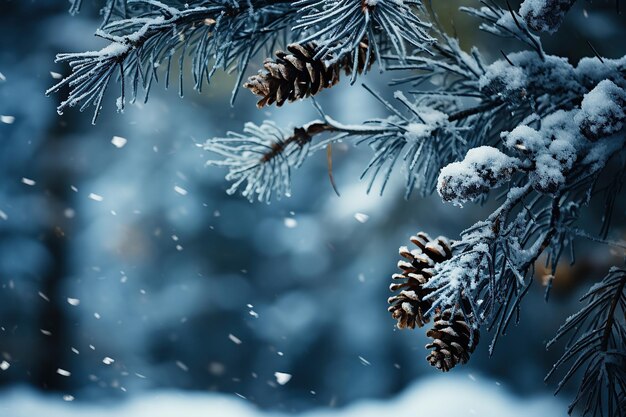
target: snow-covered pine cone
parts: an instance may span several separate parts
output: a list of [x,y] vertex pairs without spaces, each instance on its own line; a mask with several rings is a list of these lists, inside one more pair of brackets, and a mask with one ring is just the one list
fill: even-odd
[[[368,46],[367,40],[363,39],[359,45],[356,68],[354,64],[352,53],[346,54],[343,58],[332,64],[327,64],[333,57],[314,58],[318,51],[316,43],[309,43],[302,45],[295,43],[287,45],[288,53],[281,50],[275,52],[276,60],[269,58],[265,60],[263,68],[258,74],[251,76],[243,86],[253,93],[262,97],[256,104],[260,108],[275,103],[280,107],[286,101],[292,102],[296,100],[315,95],[325,88],[330,88],[339,82],[341,70],[349,75],[354,68],[359,74],[369,69],[375,58],[372,51]],[[370,55],[367,60],[368,50]]]
[[437,311],[434,318],[434,327],[427,332],[427,336],[434,340],[426,345],[426,349],[433,349],[427,357],[427,359],[430,364],[443,372],[447,372],[459,363],[464,364],[468,362],[470,355],[474,350],[479,341],[479,330],[474,328],[467,321],[462,312],[457,308],[452,316],[452,308],[445,308],[447,309]]
[[398,266],[403,272],[391,276],[395,282],[390,285],[390,291],[401,291],[396,295],[388,298],[390,306],[388,310],[397,321],[397,325],[399,329],[421,327],[430,320],[423,315],[432,305],[430,301],[423,298],[434,290],[422,287],[434,274],[434,266],[452,257],[452,253],[449,240],[441,236],[433,239],[425,233],[421,232],[409,239],[418,247],[410,252],[405,245],[398,250],[400,254],[405,260],[398,261]]

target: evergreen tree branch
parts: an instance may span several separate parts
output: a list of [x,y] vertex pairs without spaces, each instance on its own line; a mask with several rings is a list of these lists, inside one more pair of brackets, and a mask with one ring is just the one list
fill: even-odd
[[580,300],[588,302],[583,309],[569,318],[559,329],[555,337],[546,345],[549,347],[569,333],[573,333],[572,338],[563,355],[548,374],[546,380],[568,361],[572,364],[558,385],[556,392],[560,391],[563,387],[578,371],[582,370],[583,376],[578,393],[568,408],[570,414],[579,406],[584,414],[594,416],[609,415],[619,417],[626,415],[626,411],[620,401],[626,394],[626,356],[623,351],[626,340],[626,270],[614,266],[602,281],[592,287]]
[[[95,107],[93,123],[99,114],[104,94],[112,77],[121,79],[125,74],[133,87],[131,101],[135,99],[137,85],[141,82],[147,97],[152,83],[158,80],[156,67],[164,63],[167,86],[172,58],[179,52],[179,70],[182,74],[182,62],[186,53],[192,54],[195,89],[200,90],[206,78],[207,83],[214,71],[219,68],[235,70],[238,74],[232,102],[249,62],[261,50],[270,51],[281,34],[287,42],[296,41],[303,46],[314,39],[317,43],[314,59],[322,59],[329,65],[345,61],[349,57],[352,63],[352,81],[383,52],[393,48],[399,53],[408,54],[407,43],[413,49],[424,51],[434,41],[426,32],[430,25],[422,22],[414,11],[422,6],[418,0],[378,0],[369,2],[358,0],[306,0],[292,4],[286,0],[197,0],[191,5],[150,0],[128,0],[128,4],[133,5],[132,16],[111,21],[106,17],[106,25],[95,34],[111,41],[110,45],[98,51],[80,53],[58,54],[56,62],[67,62],[73,71],[69,76],[48,90],[49,94],[67,86],[70,90],[68,97],[58,108],[60,114],[67,108],[79,105],[82,110],[91,105]],[[125,97],[118,98],[118,110],[122,111],[125,104]],[[359,70],[360,57],[367,57],[363,67]],[[367,39],[365,53],[360,49],[363,39]],[[115,0],[109,0],[109,12],[116,5]]]
[[[166,88],[169,84],[171,64],[175,54],[179,52],[180,92],[182,96],[182,69],[185,56],[188,52],[193,58],[193,72],[196,89],[201,90],[202,86],[218,68],[227,69],[234,65],[241,78],[251,58],[265,47],[271,47],[295,17],[297,12],[287,2],[258,0],[253,3],[256,8],[249,8],[247,4],[221,0],[201,1],[199,6],[180,9],[149,0],[140,1],[149,7],[149,11],[137,17],[112,21],[95,34],[112,42],[101,50],[79,53],[58,54],[56,62],[68,62],[73,72],[48,90],[47,94],[58,92],[65,87],[69,87],[68,97],[58,106],[59,114],[69,107],[80,105],[82,111],[92,104],[95,108],[93,122],[97,119],[105,92],[112,78],[116,77],[123,82],[126,77],[131,87],[131,103],[136,99],[139,83],[146,93],[146,101],[153,82],[158,81],[157,68],[165,64]],[[118,100],[118,110],[123,111],[126,97],[122,95]]]

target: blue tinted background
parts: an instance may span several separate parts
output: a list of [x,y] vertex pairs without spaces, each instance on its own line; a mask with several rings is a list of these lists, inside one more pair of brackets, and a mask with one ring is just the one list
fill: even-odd
[[[198,146],[210,137],[241,130],[245,122],[273,119],[283,126],[296,126],[317,117],[309,102],[257,111],[254,96],[242,90],[234,108],[227,105],[234,78],[220,73],[202,95],[187,88],[185,99],[156,85],[147,104],[130,105],[124,114],[115,114],[115,92],[111,91],[97,126],[90,125],[90,116],[73,110],[60,117],[54,109],[61,96],[44,97],[44,91],[69,69],[53,63],[55,53],[98,49],[104,44],[92,35],[99,24],[97,5],[88,0],[79,16],[69,17],[65,0],[0,0],[0,114],[14,117],[13,123],[0,123],[0,360],[11,365],[0,373],[0,389],[9,392],[17,386],[27,386],[58,399],[71,394],[80,403],[120,402],[160,391],[237,394],[259,408],[288,412],[345,406],[362,399],[392,400],[412,383],[431,381],[436,372],[425,363],[425,332],[396,331],[386,309],[389,279],[397,261],[397,247],[408,243],[408,237],[419,230],[452,236],[487,214],[492,205],[459,208],[442,204],[437,196],[404,198],[400,174],[382,197],[368,194],[358,178],[369,157],[369,151],[342,144],[334,147],[334,173],[342,197],[336,197],[328,181],[325,154],[314,155],[294,174],[293,197],[264,206],[225,193],[224,171],[204,165],[209,156]],[[467,366],[455,369],[451,380],[477,385],[475,374],[492,385],[497,380],[518,402],[553,390],[541,381],[561,350],[546,351],[544,346],[564,319],[577,309],[577,296],[612,263],[620,262],[619,254],[581,244],[579,264],[560,269],[552,302],[545,304],[540,279],[526,298],[520,325],[511,329],[491,359],[483,342]],[[604,56],[619,57],[621,17],[615,14],[612,3],[590,5],[580,2],[571,12],[561,33],[546,39],[546,49],[573,59],[592,54],[585,41],[589,39]],[[348,123],[386,115],[384,109],[358,84],[344,83],[320,95],[319,103],[337,120]],[[439,5],[445,23],[453,19],[466,47],[475,42],[497,59],[501,50],[513,50],[520,46],[478,33],[473,20],[454,11],[459,3]],[[373,73],[363,80],[390,98],[393,91],[385,85],[393,75]],[[619,206],[613,235],[623,236],[624,206]],[[274,372],[289,373],[293,378],[282,387],[276,383]],[[16,409],[35,401],[37,393],[14,400]],[[112,136],[126,137],[128,143],[119,149],[111,144]],[[541,403],[538,410],[553,410],[554,403]],[[367,214],[367,222],[357,221],[355,213]],[[59,375],[58,368],[71,372],[70,376]]]

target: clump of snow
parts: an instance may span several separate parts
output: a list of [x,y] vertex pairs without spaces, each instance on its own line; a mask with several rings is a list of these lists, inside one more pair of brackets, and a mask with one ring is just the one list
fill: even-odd
[[517,149],[523,151],[523,152],[536,153],[540,150],[545,149],[547,142],[547,138],[536,130],[526,125],[520,125],[510,132],[503,132],[502,136],[507,146],[512,149]]
[[486,72],[479,78],[479,86],[481,90],[498,94],[507,98],[513,96],[519,96],[522,89],[526,86],[527,78],[522,68],[512,65],[505,60],[497,60],[486,68]]
[[557,160],[547,153],[545,153],[538,156],[535,161],[535,169],[528,175],[535,189],[545,193],[552,193],[558,190],[559,186],[565,182],[565,178],[561,164]]
[[414,142],[419,140],[430,136],[435,127],[431,125],[423,123],[411,123],[406,126],[406,131],[404,134],[404,138],[409,142]]
[[503,132],[501,136],[508,147],[513,150],[518,150],[527,156],[532,163],[533,168],[529,175],[530,182],[535,190],[545,193],[555,193],[565,181],[567,173],[572,167],[576,160],[581,143],[578,126],[574,120],[577,110],[567,112],[560,110],[542,119],[542,128],[538,131],[526,125],[520,125],[510,132]]
[[621,130],[624,126],[626,119],[626,91],[618,86],[613,82],[609,80],[602,80],[595,88],[585,95],[581,104],[581,111],[576,115],[575,120],[579,125],[582,133],[590,140],[595,140],[601,137],[608,136]]
[[523,51],[514,53],[508,55],[508,60],[504,59],[496,61],[487,67],[484,73],[479,80],[479,88],[487,93],[497,95],[508,101],[514,102],[534,96],[538,97],[549,93],[562,94],[563,90],[575,92],[583,92],[583,88],[572,65],[565,58],[551,55],[545,55],[543,60],[535,51]]
[[575,0],[526,0],[520,5],[519,13],[530,28],[536,31],[551,33],[555,33],[561,24],[567,12],[575,2]]
[[433,125],[442,125],[448,121],[448,115],[445,113],[430,107],[421,106],[417,108],[420,117],[426,124]]
[[459,204],[473,200],[485,194],[491,189],[502,185],[509,180],[512,174],[517,170],[521,163],[519,159],[507,155],[495,148],[487,146],[470,149],[463,161],[451,163],[442,169],[438,178],[437,189],[441,197],[445,200]]
[[415,111],[419,116],[422,122],[413,122],[405,126],[404,138],[409,142],[419,141],[430,136],[435,129],[444,125],[448,120],[448,115],[435,109],[427,107],[416,107]]
[[608,79],[622,87],[626,87],[626,80],[620,71],[626,66],[626,56],[618,59],[610,59],[604,57],[602,61],[596,57],[590,57],[582,58],[577,65],[575,72],[578,82],[584,86],[589,90],[603,80]]

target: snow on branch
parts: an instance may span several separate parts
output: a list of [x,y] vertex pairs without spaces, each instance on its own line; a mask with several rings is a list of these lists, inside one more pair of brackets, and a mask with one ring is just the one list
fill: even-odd
[[[241,194],[253,200],[256,193],[261,201],[269,202],[273,188],[280,197],[288,189],[290,169],[299,166],[305,157],[312,153],[322,149],[334,142],[351,140],[356,145],[365,144],[373,150],[373,156],[360,178],[369,177],[368,192],[372,189],[379,178],[381,195],[398,163],[404,164],[406,176],[406,193],[408,197],[413,189],[418,188],[425,194],[433,191],[439,169],[462,156],[468,150],[468,144],[463,135],[467,129],[461,125],[484,109],[447,114],[432,107],[425,101],[412,101],[398,91],[395,98],[405,111],[397,109],[372,92],[380,100],[388,107],[392,115],[386,118],[367,120],[363,124],[351,125],[341,124],[322,112],[323,121],[314,121],[288,134],[279,129],[283,133],[264,137],[264,151],[260,154],[247,152],[247,148],[230,149],[238,155],[236,164],[232,161],[227,163],[212,161],[208,163],[228,166],[230,171],[226,179],[234,181],[231,192],[242,186],[237,165],[246,166],[245,173],[250,176],[254,185],[243,189]],[[281,175],[282,181],[274,181],[271,176],[261,176],[253,174],[250,167],[254,165],[258,169],[269,162],[273,166],[269,168]],[[206,150],[218,151],[227,139],[216,138],[206,142]],[[328,139],[322,140],[309,147],[312,137],[324,133],[332,133]],[[288,155],[282,155],[305,145],[307,150],[298,150],[298,164]],[[300,134],[306,134],[306,140],[294,140]],[[282,145],[289,142],[289,147]]]
[[[308,155],[345,136],[378,135],[398,131],[395,126],[381,124],[377,126],[357,125],[342,125],[329,118],[323,120],[315,120],[303,126],[292,129],[282,129],[272,122],[265,122],[260,126],[247,123],[242,134],[230,132],[228,138],[213,138],[204,143],[204,149],[222,157],[222,159],[209,160],[206,164],[227,167],[226,180],[233,182],[227,193],[232,194],[238,191],[251,201],[257,200],[268,204],[273,197],[291,196],[291,171],[301,166]],[[312,142],[316,136],[328,132],[337,134],[330,140],[325,142],[319,142],[313,146]]]
[[[617,155],[622,155],[626,146],[626,135],[619,110],[624,90],[606,79],[584,96],[581,106],[568,111],[558,110],[541,119],[535,115],[511,131],[502,133],[503,150],[485,147],[471,149],[462,162],[456,162],[441,169],[437,190],[445,200],[461,203],[486,195],[490,190],[509,184],[509,190],[503,203],[490,217],[465,231],[453,247],[454,257],[437,266],[437,275],[425,285],[435,290],[428,297],[432,302],[433,308],[457,305],[463,300],[468,300],[474,317],[479,318],[479,323],[496,328],[491,348],[511,320],[530,282],[527,278],[539,256],[547,250],[553,273],[565,246],[570,246],[577,235],[571,226],[579,216],[579,208],[587,204],[610,159]],[[594,132],[603,132],[602,137],[589,140],[587,133],[589,123],[596,123]]]
[[213,73],[219,68],[236,70],[239,75],[238,85],[251,58],[261,50],[271,48],[281,34],[285,34],[296,14],[288,2],[259,0],[253,2],[251,7],[244,1],[217,0],[201,1],[199,6],[179,9],[153,0],[138,0],[147,10],[142,10],[140,16],[112,21],[95,34],[111,42],[99,51],[59,54],[56,61],[68,63],[72,71],[70,75],[48,90],[47,94],[58,92],[65,87],[69,87],[68,97],[58,106],[59,114],[69,107],[80,105],[81,111],[92,105],[94,109],[94,123],[100,111],[105,92],[112,78],[118,79],[121,84],[121,94],[117,101],[118,111],[124,110],[127,93],[130,89],[130,102],[135,101],[140,87],[145,90],[147,100],[152,84],[158,81],[159,68],[163,65],[166,88],[169,84],[172,62],[178,54],[180,95],[182,95],[182,77],[184,60],[188,54],[192,57],[192,71],[196,89],[200,91],[204,83],[209,81]]
[[[391,84],[407,88],[394,94],[394,105],[370,90],[388,112],[384,117],[353,125],[341,124],[318,108],[322,118],[296,128],[282,128],[273,122],[245,125],[243,132],[209,140],[203,147],[218,156],[207,163],[227,168],[228,193],[240,192],[246,198],[265,202],[291,194],[291,174],[313,153],[341,140],[368,146],[374,153],[361,178],[369,178],[368,192],[379,182],[381,194],[395,169],[404,167],[407,198],[416,187],[425,195],[436,190],[444,200],[459,205],[487,198],[498,189],[500,205],[488,216],[461,233],[459,240],[432,242],[425,234],[414,238],[422,252],[401,248],[402,288],[413,288],[392,299],[391,311],[402,327],[416,327],[434,317],[430,362],[443,371],[466,361],[478,342],[479,326],[493,332],[490,352],[511,322],[518,319],[521,302],[529,288],[537,260],[544,256],[553,276],[560,258],[567,248],[574,260],[574,238],[586,238],[605,243],[615,202],[626,174],[626,57],[611,59],[598,56],[571,63],[565,58],[547,54],[536,32],[555,32],[575,0],[524,0],[519,11],[484,0],[480,8],[460,8],[481,21],[480,28],[492,35],[519,40],[525,48],[487,64],[479,49],[462,50],[458,40],[443,31],[433,10],[417,0],[205,0],[189,2],[148,0],[106,0],[104,26],[97,34],[111,43],[99,51],[57,55],[57,61],[69,63],[72,73],[47,92],[70,91],[59,107],[59,113],[71,106],[95,107],[94,122],[111,79],[121,81],[118,109],[123,110],[127,94],[133,102],[142,87],[147,93],[162,73],[168,86],[172,60],[177,59],[181,78],[185,56],[192,56],[192,74],[198,91],[218,68],[238,72],[238,86],[251,59],[264,51],[266,58],[279,39],[287,51],[277,51],[244,86],[260,96],[259,107],[304,99],[336,84],[342,71],[351,75],[352,83],[376,61],[381,68],[402,74]],[[573,361],[559,388],[580,368],[584,380],[570,410],[580,405],[584,413],[624,415],[625,326],[624,321],[626,271],[615,268],[583,298],[589,304],[562,326],[555,339],[574,332],[573,340],[555,369]],[[606,194],[601,234],[596,239],[576,225],[583,209],[600,193]],[[73,13],[79,10],[82,0],[71,0]]]
[[458,204],[473,200],[485,194],[493,188],[499,187],[510,180],[513,174],[520,169],[521,163],[519,159],[509,156],[494,147],[483,146],[469,150],[464,160],[450,164],[443,168],[440,173],[437,186],[439,193],[444,200],[454,202]]
[[[125,81],[131,86],[131,102],[135,100],[139,84],[145,90],[147,99],[152,84],[158,80],[158,68],[163,66],[167,86],[173,59],[178,56],[178,67],[182,74],[184,56],[191,55],[195,87],[198,91],[218,68],[238,73],[233,99],[250,60],[262,50],[266,57],[278,41],[296,42],[304,47],[315,40],[313,56],[300,56],[300,64],[294,61],[284,62],[279,92],[271,88],[276,82],[256,84],[256,91],[267,97],[275,96],[281,104],[284,97],[303,98],[305,94],[293,94],[299,87],[297,75],[309,77],[308,67],[318,65],[317,74],[338,63],[352,74],[352,81],[385,53],[393,49],[399,56],[407,56],[416,50],[425,52],[434,39],[427,33],[430,25],[417,16],[423,5],[417,0],[380,0],[374,1],[352,0],[303,0],[292,3],[288,0],[198,0],[185,5],[154,0],[108,0],[104,10],[106,24],[96,34],[112,43],[99,51],[59,54],[56,61],[68,63],[72,71],[69,76],[48,90],[48,94],[69,86],[69,95],[59,106],[60,114],[68,107],[79,106],[83,110],[90,106],[95,106],[93,122],[97,118],[105,92],[113,77],[122,83],[122,92],[117,104],[120,112],[125,106]],[[316,87],[318,75],[312,71],[310,84]],[[81,1],[73,0],[72,12],[78,11]],[[120,18],[110,21],[113,11],[119,9]],[[289,82],[296,83],[290,87],[291,93],[281,93]],[[297,71],[286,72],[289,62],[293,63]],[[292,57],[281,52],[279,59]],[[329,76],[328,87],[330,82],[339,78]],[[275,71],[272,75],[276,78],[279,74]]]
[[566,14],[577,0],[524,0],[520,7],[519,13],[530,28],[536,31],[547,32],[552,34],[557,31],[564,19]]
[[282,129],[271,122],[266,122],[259,126],[247,122],[242,135],[231,131],[228,138],[215,138],[205,143],[204,149],[223,157],[223,159],[208,161],[209,165],[223,166],[229,169],[225,179],[233,182],[227,193],[232,194],[241,189],[242,195],[252,201],[256,198],[260,201],[269,202],[273,196],[279,197],[290,196],[291,192],[290,178],[291,170],[300,166],[303,162],[309,150],[313,136],[328,129],[323,122],[315,121],[301,128],[297,128],[290,131]]

